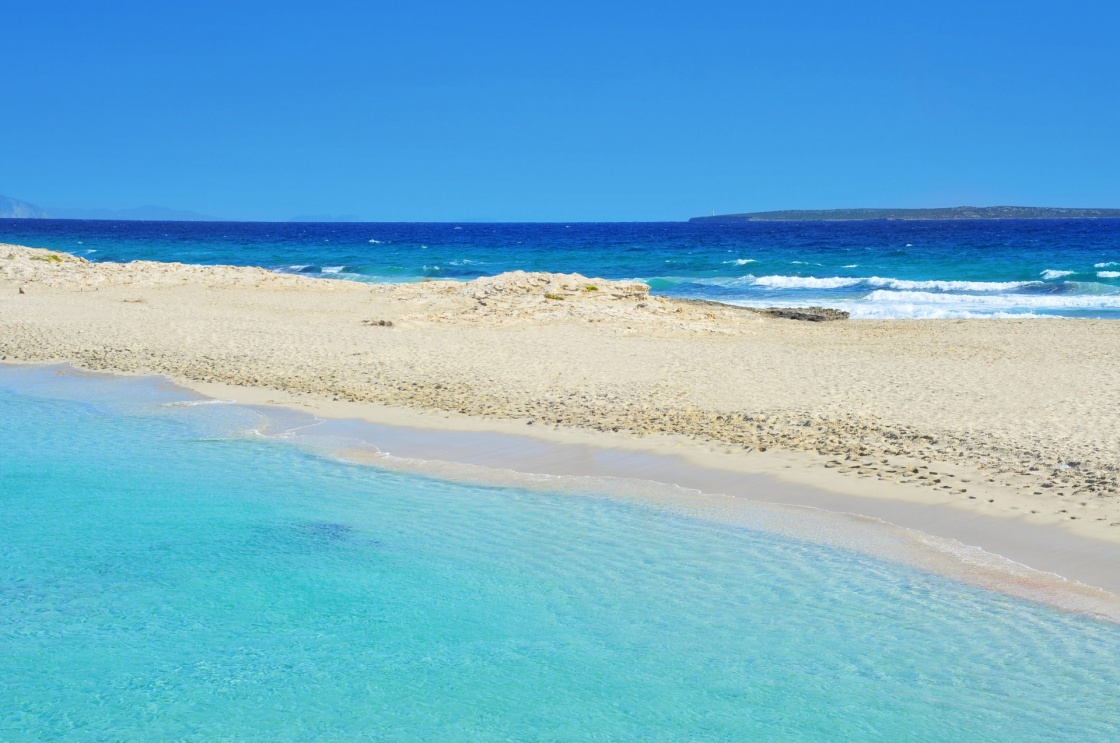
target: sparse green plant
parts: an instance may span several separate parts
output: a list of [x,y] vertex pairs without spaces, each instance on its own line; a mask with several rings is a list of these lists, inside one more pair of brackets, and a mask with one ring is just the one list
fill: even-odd
[[563,296],[558,294],[552,293],[545,293],[544,298],[551,300],[563,300],[564,298]]
[[591,292],[598,291],[598,287],[594,285],[588,285],[584,287],[584,292]]
[[59,255],[51,253],[45,256],[33,256],[32,259],[51,263],[61,263],[62,259]]

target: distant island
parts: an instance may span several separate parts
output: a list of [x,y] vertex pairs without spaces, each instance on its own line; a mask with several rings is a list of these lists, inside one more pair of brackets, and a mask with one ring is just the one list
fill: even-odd
[[843,221],[866,220],[987,220],[1010,219],[1087,219],[1120,218],[1120,208],[1068,208],[1003,206],[981,207],[964,206],[960,207],[898,209],[878,208],[810,210],[785,210],[693,217],[688,222],[715,222],[720,223],[754,221]]
[[[53,208],[45,209],[35,204],[6,196],[0,194],[0,219],[60,219],[83,220],[138,221],[229,221],[224,218],[203,214],[197,212],[152,205],[122,209],[92,208]],[[364,221],[361,217],[351,214],[334,215],[315,214],[296,216],[286,221],[294,223],[331,223],[338,222],[355,223]]]
[[0,195],[0,218],[29,219],[40,219],[49,218],[49,214],[40,207],[34,204],[5,196]]
[[221,218],[186,210],[173,209],[159,206],[144,206],[124,209],[84,208],[55,208],[45,209],[35,204],[0,195],[0,218],[11,219],[64,219],[87,220],[148,221],[222,221]]
[[60,219],[124,221],[225,221],[221,218],[191,211],[151,205],[121,209],[93,208],[49,208],[49,218]]

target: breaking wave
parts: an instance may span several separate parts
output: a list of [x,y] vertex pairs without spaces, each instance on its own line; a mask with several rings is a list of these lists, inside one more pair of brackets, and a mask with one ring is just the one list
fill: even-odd
[[912,319],[916,320],[935,319],[1061,319],[1061,315],[1049,314],[1040,314],[1033,312],[1019,312],[997,311],[982,312],[955,308],[924,305],[908,304],[891,306],[877,305],[860,306],[848,308],[851,318],[856,320],[891,319]]
[[833,277],[827,278],[784,276],[776,276],[749,277],[751,285],[779,289],[822,289],[855,287],[863,285],[868,287],[905,290],[958,291],[972,292],[1010,291],[1041,283],[1036,281],[992,282],[971,281],[911,280],[877,277]]
[[974,295],[912,291],[893,291],[879,290],[870,293],[864,300],[871,303],[899,303],[942,304],[965,308],[1004,308],[1012,310],[1017,308],[1051,310],[1061,309],[1120,310],[1120,294],[1112,295],[1096,295],[1050,294],[1043,295],[1017,294],[1002,294]]

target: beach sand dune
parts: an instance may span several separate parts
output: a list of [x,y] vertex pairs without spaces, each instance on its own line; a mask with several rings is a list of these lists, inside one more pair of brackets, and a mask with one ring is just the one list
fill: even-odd
[[1095,539],[1120,542],[1120,323],[1089,320],[955,320],[802,322],[735,307],[650,296],[645,285],[571,275],[512,273],[470,281],[377,285],[285,275],[254,268],[149,263],[90,263],[70,255],[16,246],[0,246],[0,355],[11,361],[66,361],[93,370],[160,373],[192,385],[216,383],[283,392],[329,403],[350,401],[447,412],[516,424],[527,432],[591,429],[618,434],[619,440],[685,437],[724,455],[769,462],[777,452],[788,452],[818,484],[853,492],[939,504],[1057,526]]

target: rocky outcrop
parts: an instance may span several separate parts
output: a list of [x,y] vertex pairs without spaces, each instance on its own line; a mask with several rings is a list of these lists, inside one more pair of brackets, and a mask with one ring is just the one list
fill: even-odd
[[840,310],[830,308],[818,307],[794,308],[778,308],[759,309],[760,314],[775,318],[814,322],[845,320],[849,318],[850,313]]

